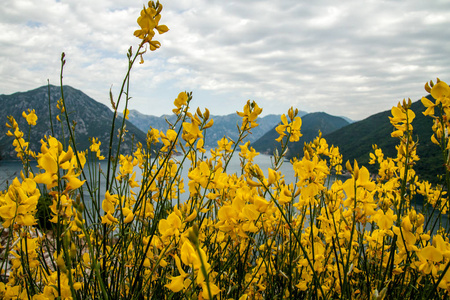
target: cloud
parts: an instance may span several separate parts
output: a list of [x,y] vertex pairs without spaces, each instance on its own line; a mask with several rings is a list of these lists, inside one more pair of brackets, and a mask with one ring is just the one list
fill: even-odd
[[[180,90],[194,90],[194,105],[210,108],[212,114],[224,114],[240,110],[248,98],[256,100],[266,113],[284,113],[291,105],[307,111],[322,111],[357,119],[388,109],[404,98],[418,99],[425,94],[423,87],[425,82],[438,76],[443,80],[449,80],[449,46],[445,38],[449,36],[450,3],[435,1],[309,1],[236,1],[176,0],[165,2],[161,22],[169,26],[170,31],[158,38],[162,44],[161,49],[144,55],[145,64],[136,66],[131,78],[132,107],[146,113],[157,114],[170,113],[173,100]],[[135,48],[138,41],[132,34],[137,27],[136,19],[142,6],[141,2],[70,0],[66,1],[44,0],[38,3],[22,0],[7,0],[0,10],[0,74],[4,79],[0,85],[0,93],[10,93],[34,88],[46,84],[47,77],[57,85],[61,51],[67,52],[67,62],[64,79],[66,83],[82,90],[99,101],[108,103],[108,91],[112,84],[116,96],[127,66],[126,53],[131,44]]]

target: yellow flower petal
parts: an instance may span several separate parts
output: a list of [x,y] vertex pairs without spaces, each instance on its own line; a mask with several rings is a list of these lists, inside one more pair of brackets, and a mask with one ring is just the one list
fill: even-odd
[[165,285],[165,287],[176,293],[180,291],[184,288],[184,278],[187,276],[185,275],[179,275],[181,276],[171,277],[171,281],[170,283]]
[[438,100],[439,98],[449,96],[450,94],[450,89],[448,85],[445,82],[441,81],[437,83],[436,83],[431,90],[431,95],[434,99]]
[[420,251],[420,254],[428,260],[435,262],[438,262],[442,261],[443,257],[443,255],[439,250],[432,246],[427,246]]
[[160,25],[156,27],[157,30],[159,34],[162,34],[170,30],[169,29],[166,25]]

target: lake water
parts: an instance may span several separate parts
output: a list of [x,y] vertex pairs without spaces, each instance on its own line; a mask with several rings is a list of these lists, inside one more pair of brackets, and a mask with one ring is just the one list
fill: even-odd
[[[0,190],[4,190],[8,188],[9,185],[15,177],[20,177],[20,172],[22,169],[22,165],[20,161],[0,161]],[[254,158],[254,163],[259,165],[259,166],[266,176],[268,176],[268,168],[272,168],[271,156],[267,155],[259,155]],[[295,178],[295,173],[290,162],[285,160],[280,168],[281,172],[284,176],[286,183],[294,182]],[[241,174],[241,170],[239,153],[235,153],[230,162],[227,168],[227,173],[231,174],[235,173],[239,175]],[[184,180],[185,186],[185,190],[188,190],[187,183],[189,181],[188,177],[189,161],[186,159],[181,175]],[[103,198],[106,188],[106,184],[104,180],[102,181],[100,192]],[[142,178],[139,167],[134,167],[137,172],[136,179],[139,182]],[[106,172],[107,166],[107,161],[102,161],[100,165],[103,171]],[[38,170],[35,162],[32,166],[32,170],[37,174]],[[186,200],[188,196],[188,191],[181,197],[181,200]],[[183,157],[174,157],[177,159],[181,159]],[[85,172],[89,169],[85,166]],[[134,190],[138,193],[138,188]],[[205,153],[209,155],[209,152]]]
[[[0,160],[0,190],[5,190],[11,184],[13,179],[16,177],[20,178],[20,171],[23,169],[20,161],[8,161]],[[259,155],[254,158],[254,163],[258,165],[267,177],[268,168],[272,167],[270,156],[266,155]],[[286,182],[291,182],[295,179],[295,174],[291,164],[287,160],[281,166],[280,170],[285,176]],[[237,152],[232,158],[227,168],[227,173],[231,174],[235,173],[240,174],[241,169],[239,156]],[[187,176],[189,165],[187,159],[181,175],[184,179],[185,185],[189,181]],[[106,161],[101,161],[101,168],[105,171],[107,167]],[[137,172],[136,181],[142,178],[138,168],[134,168]],[[32,166],[33,171],[37,173],[38,171],[35,162]]]
[[[0,161],[0,190],[3,191],[7,189],[9,185],[15,177],[20,177],[20,172],[22,169],[22,164],[18,161]],[[271,157],[267,155],[259,155],[254,158],[254,163],[259,165],[259,166],[266,176],[268,175],[268,168],[272,168]],[[285,161],[280,168],[281,173],[284,174],[286,183],[294,182],[295,178],[295,173],[289,161]],[[236,173],[239,175],[241,174],[240,159],[238,153],[236,153],[230,162],[227,168],[227,173],[230,174]],[[188,198],[188,189],[187,184],[189,180],[187,176],[189,165],[189,161],[186,160],[181,176],[184,180],[186,193],[181,196],[181,200],[184,201]],[[100,190],[102,199],[103,199],[106,187],[104,180]],[[137,175],[135,180],[139,182],[142,177],[139,170],[136,166]],[[107,167],[107,163],[104,160],[101,164],[101,168],[105,171]],[[448,223],[448,215],[443,215],[444,223]],[[36,163],[32,164],[33,171],[37,172]],[[330,183],[334,182],[335,177],[332,177]],[[89,197],[86,192],[85,196],[89,199]],[[421,207],[416,209],[420,211]],[[85,204],[89,207],[89,203]],[[135,191],[138,192],[137,188]]]
[[[19,161],[10,161],[0,160],[0,190],[2,191],[8,188],[8,186],[12,183],[13,179],[17,177],[20,178],[20,171],[23,170],[22,163]],[[35,162],[33,165],[32,163],[33,170],[37,170],[36,165],[37,165]]]

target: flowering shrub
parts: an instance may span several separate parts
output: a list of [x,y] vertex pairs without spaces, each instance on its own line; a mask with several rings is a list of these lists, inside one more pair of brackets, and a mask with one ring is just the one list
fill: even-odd
[[[59,120],[71,137],[69,145],[64,145],[54,136],[42,136],[40,153],[32,153],[17,123],[12,117],[8,118],[9,134],[24,170],[0,196],[1,234],[2,238],[0,295],[4,299],[164,299],[268,299],[291,298],[320,299],[447,298],[450,291],[450,252],[447,195],[450,179],[450,141],[448,136],[450,105],[450,87],[440,80],[425,85],[434,100],[423,98],[424,113],[434,119],[432,140],[442,151],[443,162],[447,167],[445,174],[438,174],[442,184],[435,186],[419,179],[413,168],[419,159],[413,134],[414,113],[410,109],[411,101],[404,101],[391,109],[392,138],[398,138],[397,157],[386,157],[375,144],[370,163],[378,165],[378,174],[372,174],[356,162],[345,162],[346,177],[332,176],[343,172],[341,156],[337,147],[329,146],[321,136],[305,146],[304,157],[283,162],[289,143],[301,139],[301,119],[292,107],[277,126],[282,152],[274,154],[271,168],[265,173],[253,160],[258,154],[244,138],[258,125],[257,119],[262,110],[255,102],[248,101],[239,115],[242,119],[237,140],[221,139],[206,158],[203,132],[214,124],[207,109],[191,111],[192,93],[181,92],[173,103],[177,121],[165,132],[149,128],[146,145],[137,144],[132,155],[121,154],[120,146],[112,156],[112,141],[126,135],[124,122],[117,138],[111,131],[108,153],[101,153],[101,142],[93,136],[90,149],[77,150],[72,126],[66,111],[64,96],[58,101]],[[154,39],[155,29],[161,34],[168,31],[167,25],[159,25],[163,5],[150,1],[137,20],[140,28],[134,34],[142,40],[136,52],[128,51],[129,68],[116,102],[111,95],[111,103],[116,117],[118,104],[125,97],[124,120],[128,115],[129,74],[137,58],[141,61],[146,47],[156,51],[161,45]],[[51,199],[49,223],[52,230],[38,227],[36,216],[39,199]],[[283,163],[290,163],[295,173],[294,181],[288,183],[279,169]],[[233,155],[240,155],[241,173],[229,173],[227,169]],[[31,128],[40,120],[32,109],[22,114]],[[185,163],[190,163],[187,182],[180,176]],[[99,168],[100,160],[107,160],[106,171]],[[37,169],[31,169],[30,160],[37,160]],[[106,182],[106,192],[100,193],[101,182]],[[180,198],[181,194],[188,194],[187,201]],[[138,173],[142,174],[142,180],[135,179]],[[423,206],[416,205],[423,198]]]

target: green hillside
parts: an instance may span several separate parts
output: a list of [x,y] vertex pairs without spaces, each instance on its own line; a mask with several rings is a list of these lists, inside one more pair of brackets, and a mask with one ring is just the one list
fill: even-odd
[[[332,132],[349,124],[349,122],[340,117],[333,116],[322,112],[317,112],[304,115],[302,119],[301,133],[303,134],[299,142],[291,143],[289,145],[289,150],[287,154],[288,157],[303,156],[303,143],[312,141],[318,134],[319,130],[324,134]],[[279,136],[274,127],[255,142],[252,145],[256,150],[263,153],[272,154],[275,148],[281,151],[280,144],[274,140]]]
[[[356,122],[324,136],[328,143],[339,147],[344,163],[348,160],[353,161],[355,158],[359,164],[364,165],[372,171],[375,171],[374,166],[368,165],[369,157],[369,153],[372,152],[372,145],[377,144],[383,151],[385,156],[396,157],[396,152],[395,147],[398,143],[398,138],[392,138],[390,134],[393,130],[393,126],[389,123],[390,110],[370,116],[362,121]],[[414,168],[423,179],[434,181],[437,179],[431,174],[441,174],[444,170],[439,147],[433,144],[430,139],[432,132],[432,119],[421,114],[425,110],[420,100],[413,103],[411,108],[414,112],[416,116],[412,123],[416,140],[418,140],[418,147],[417,152],[420,160]]]

